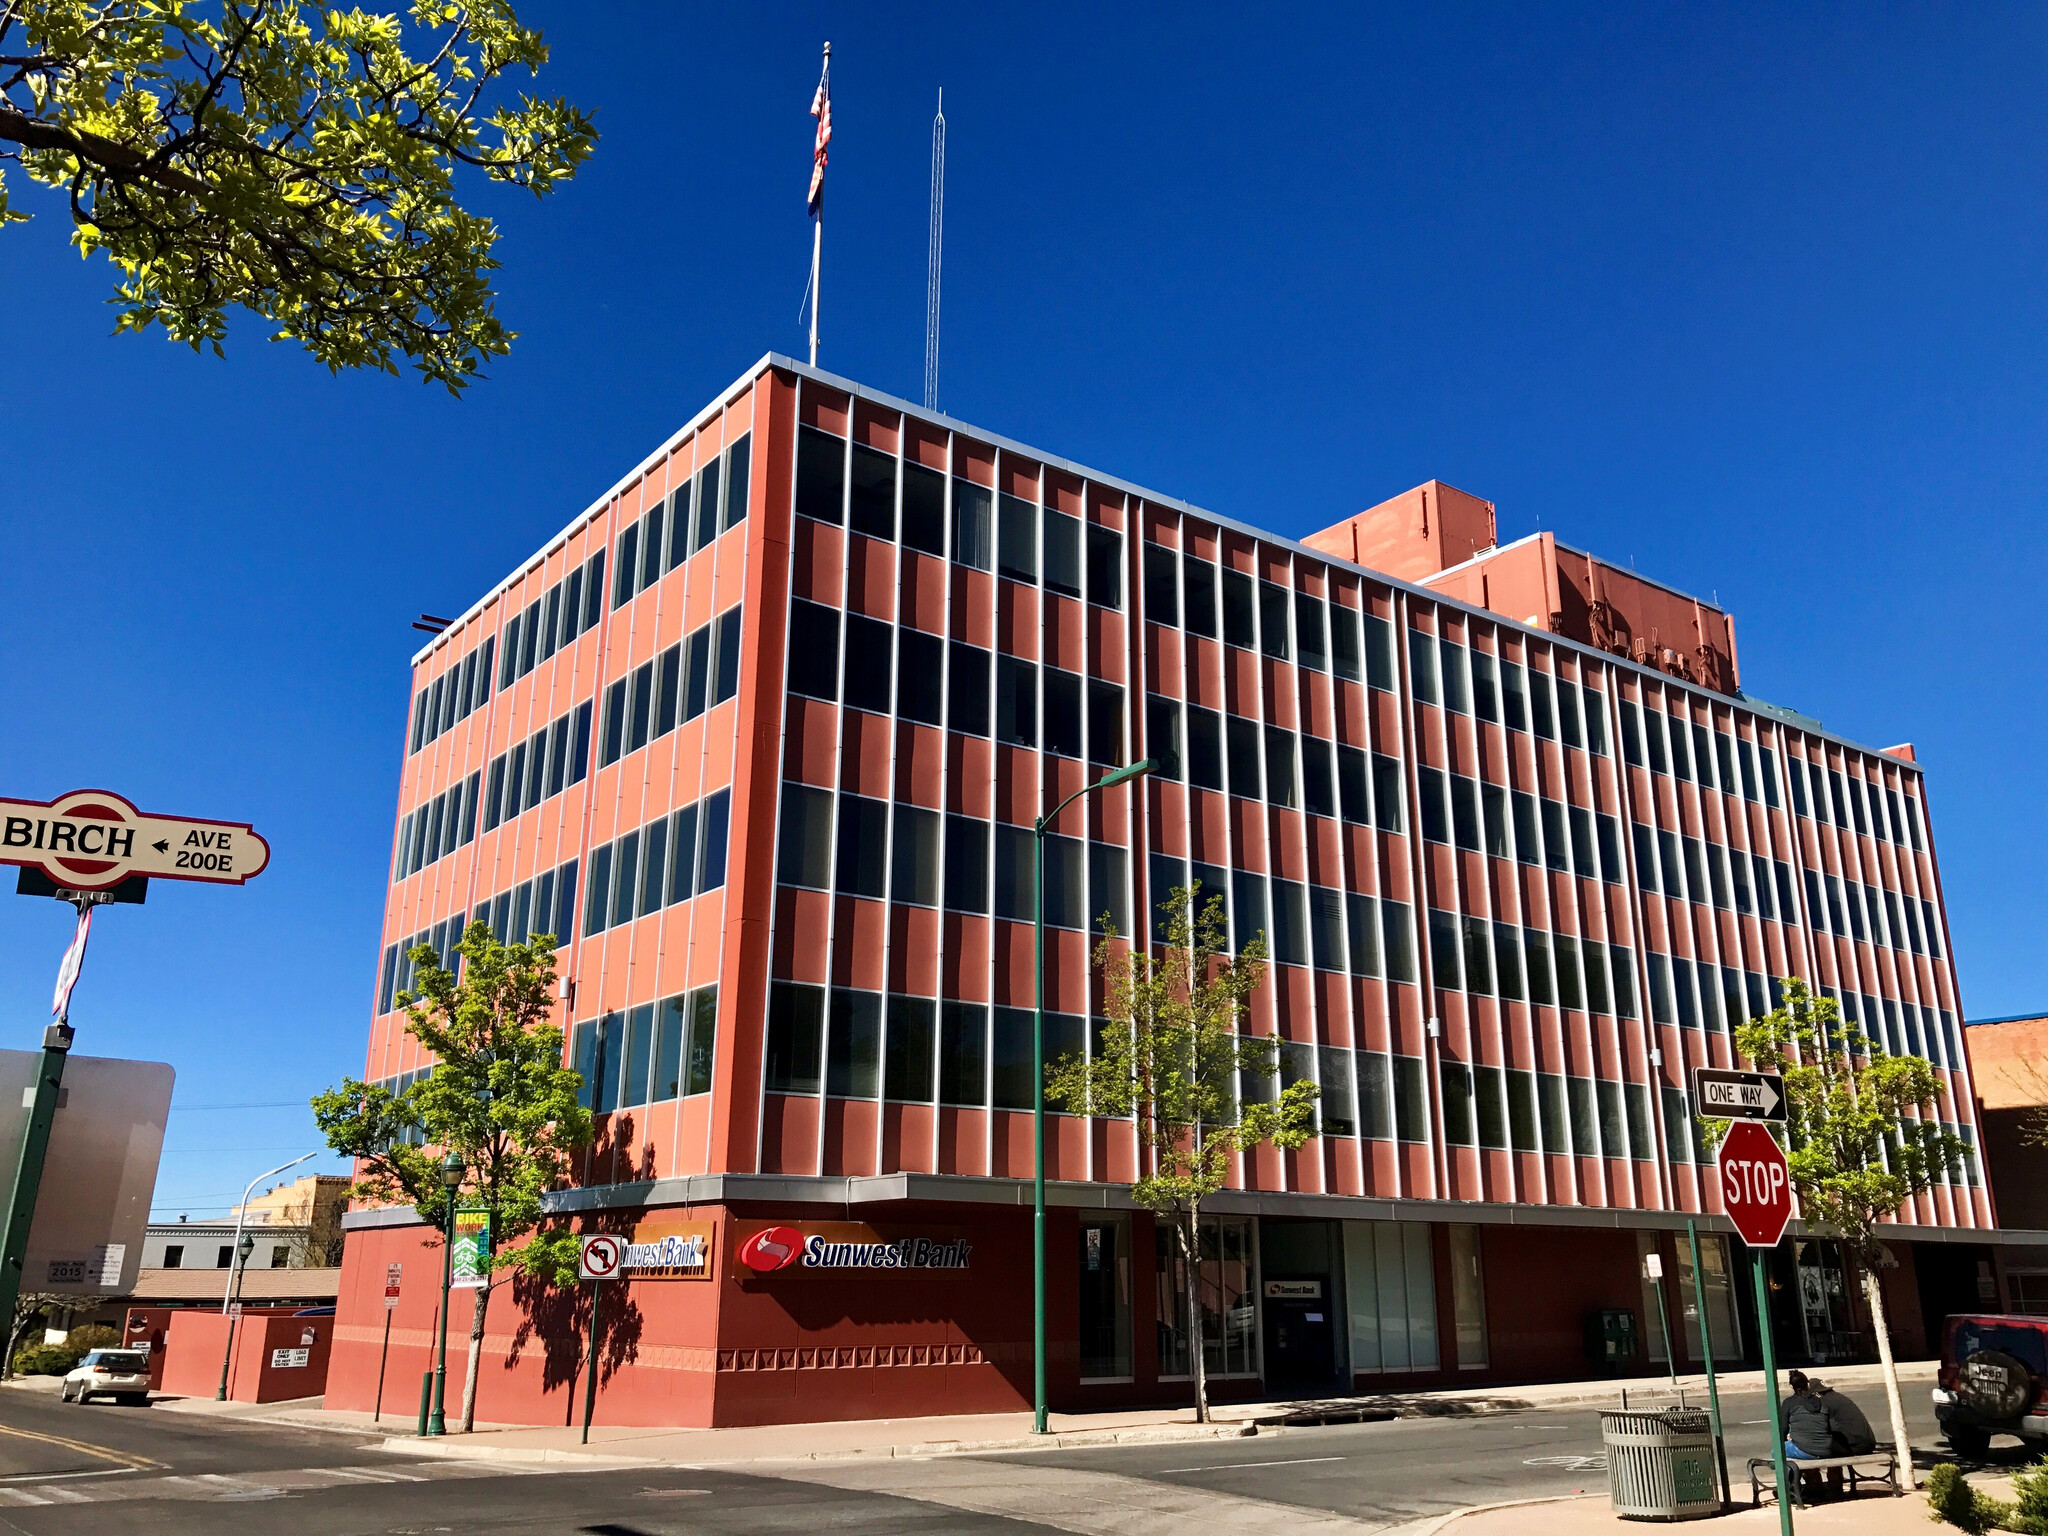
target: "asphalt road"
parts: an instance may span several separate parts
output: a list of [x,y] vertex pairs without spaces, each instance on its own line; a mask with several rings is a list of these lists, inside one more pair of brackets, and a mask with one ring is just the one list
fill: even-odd
[[[1043,1536],[1047,1526],[1098,1536],[1155,1528],[1173,1507],[1202,1509],[1245,1532],[1287,1532],[1339,1515],[1335,1528],[1379,1527],[1472,1504],[1605,1488],[1596,1410],[1583,1408],[1537,1410],[1471,1419],[1422,1419],[1291,1431],[1249,1438],[914,1461],[577,1471],[413,1458],[382,1452],[371,1435],[234,1422],[162,1408],[67,1407],[42,1394],[0,1390],[0,1536],[100,1536],[111,1530],[254,1536],[462,1536],[470,1532],[567,1533],[582,1536],[834,1536]],[[1744,1459],[1768,1453],[1764,1398],[1754,1392],[1724,1399],[1732,1475],[1742,1493]],[[1939,1441],[1924,1386],[1906,1397],[1919,1460],[1927,1466]],[[1880,1394],[1857,1392],[1874,1421],[1883,1418]]]
[[[1481,1504],[1607,1488],[1597,1407],[1552,1407],[1477,1418],[1397,1420],[1375,1424],[1293,1430],[1246,1440],[1035,1453],[1005,1459],[1098,1470],[1389,1523]],[[1731,1483],[1739,1500],[1747,1502],[1746,1459],[1770,1454],[1766,1398],[1759,1392],[1723,1396],[1722,1409]],[[1931,1465],[1940,1442],[1927,1388],[1907,1386],[1903,1397],[1919,1464]],[[1882,1435],[1885,1413],[1881,1389],[1853,1392]]]

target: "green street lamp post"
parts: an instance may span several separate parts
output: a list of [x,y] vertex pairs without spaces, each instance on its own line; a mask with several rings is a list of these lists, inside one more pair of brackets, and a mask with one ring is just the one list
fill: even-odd
[[224,1352],[221,1376],[215,1401],[226,1401],[230,1366],[233,1357],[234,1337],[239,1317],[239,1304],[241,1285],[254,1244],[253,1236],[244,1232],[237,1245],[233,1287],[224,1308],[228,1316],[227,1342]]
[[467,1170],[458,1152],[450,1150],[440,1169],[440,1180],[446,1194],[446,1208],[444,1216],[444,1273],[432,1405],[426,1432],[429,1437],[445,1435],[445,1416],[444,1412],[449,1304],[451,1291],[456,1198]]
[[1070,794],[1034,823],[1034,1014],[1033,1037],[1034,1108],[1034,1434],[1044,1434],[1048,1430],[1046,1276],[1044,980],[1045,915],[1044,898],[1044,849],[1049,829],[1067,805],[1093,791],[1114,787],[1157,770],[1157,760],[1146,758],[1105,774],[1101,779]]

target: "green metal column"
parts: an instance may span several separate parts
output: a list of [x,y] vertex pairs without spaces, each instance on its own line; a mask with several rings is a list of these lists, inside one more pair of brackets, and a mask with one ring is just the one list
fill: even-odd
[[1044,1016],[1044,842],[1047,822],[1041,817],[1034,826],[1033,902],[1034,908],[1034,1016],[1033,1039],[1034,1137],[1034,1433],[1042,1434],[1048,1431],[1047,1371],[1045,1149]]
[[1772,1455],[1776,1479],[1781,1536],[1794,1536],[1790,1502],[1790,1485],[1781,1412],[1766,1270],[1766,1257],[1770,1250],[1752,1250],[1751,1254],[1761,1351],[1767,1397],[1768,1421],[1772,1439]]
[[26,1250],[34,1217],[39,1189],[66,1061],[75,1034],[66,1022],[59,1022],[46,1027],[31,1106],[17,1160],[13,1188],[0,1237],[0,1319],[12,1320],[22,1285]]
[[444,1229],[444,1276],[438,1332],[438,1343],[433,1385],[433,1401],[426,1432],[429,1437],[445,1435],[445,1396],[448,1317],[451,1290],[456,1190],[448,1189]]

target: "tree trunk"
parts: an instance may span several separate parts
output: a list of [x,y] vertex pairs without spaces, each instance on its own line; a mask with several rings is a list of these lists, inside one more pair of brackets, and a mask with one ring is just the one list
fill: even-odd
[[462,1399],[461,1433],[473,1432],[476,1393],[489,1299],[496,1284],[489,1284],[472,1291],[473,1311],[469,1340],[466,1372]]
[[1191,1363],[1194,1384],[1196,1423],[1210,1423],[1206,1383],[1205,1343],[1199,1292],[1199,1201],[1192,1208],[1185,1224],[1176,1222],[1177,1232],[1185,1260],[1184,1280],[1190,1321]]
[[1861,1262],[1866,1296],[1870,1308],[1882,1371],[1901,1484],[1907,1490],[1916,1489],[1918,1485],[1889,1335],[1882,1293],[1881,1276],[1875,1262]]

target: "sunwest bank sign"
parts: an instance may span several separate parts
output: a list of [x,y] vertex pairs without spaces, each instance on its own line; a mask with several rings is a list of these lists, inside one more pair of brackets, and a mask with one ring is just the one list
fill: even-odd
[[744,1225],[737,1230],[734,1248],[737,1276],[771,1274],[785,1269],[836,1270],[968,1270],[972,1244],[958,1235],[888,1234],[858,1223]]

